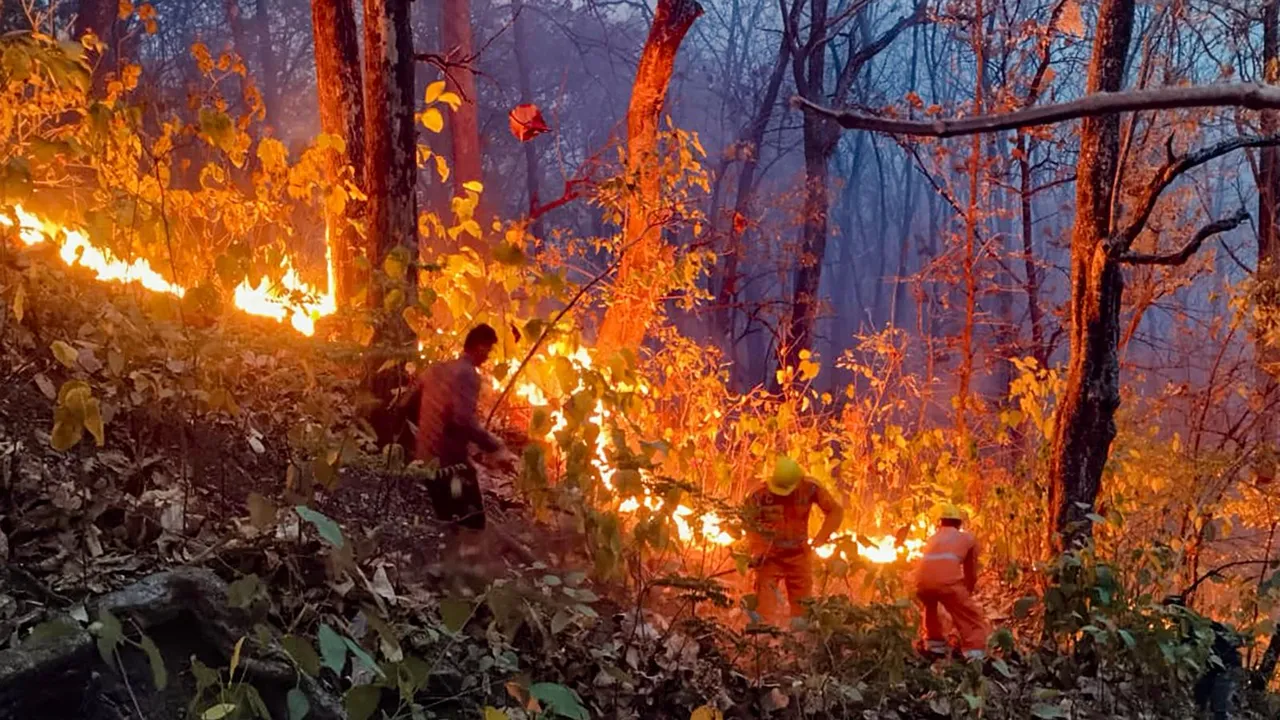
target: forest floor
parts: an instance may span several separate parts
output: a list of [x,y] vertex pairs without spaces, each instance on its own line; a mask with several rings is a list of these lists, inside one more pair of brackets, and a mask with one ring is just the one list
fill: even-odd
[[[97,448],[89,435],[65,453],[50,447],[58,383],[67,374],[39,332],[0,328],[0,555],[5,564],[0,592],[0,717],[131,718],[366,717],[376,707],[388,718],[469,717],[504,718],[565,717],[669,718],[762,717],[965,718],[1185,718],[1192,677],[1163,678],[1122,652],[1083,675],[1074,658],[1010,647],[985,667],[922,662],[911,647],[917,633],[909,603],[858,605],[841,596],[817,606],[806,633],[783,633],[743,626],[735,577],[707,580],[656,567],[627,566],[630,577],[596,583],[578,520],[570,513],[533,516],[511,476],[481,467],[491,522],[530,549],[541,562],[525,567],[510,557],[483,562],[451,552],[421,483],[375,458],[345,463],[325,487],[296,473],[289,426],[305,395],[282,399],[267,389],[240,397],[240,413],[193,412],[178,398],[106,417],[105,444]],[[79,328],[83,307],[44,305],[44,327]],[[280,372],[296,374],[309,346],[274,353]],[[130,620],[113,636],[104,608],[116,608]],[[90,638],[115,637],[98,662]],[[71,643],[65,657],[52,652],[59,637]],[[235,623],[209,604],[232,607]],[[308,712],[300,715],[296,692],[307,698]],[[289,662],[270,665],[284,647]],[[266,320],[248,334],[275,329]]]

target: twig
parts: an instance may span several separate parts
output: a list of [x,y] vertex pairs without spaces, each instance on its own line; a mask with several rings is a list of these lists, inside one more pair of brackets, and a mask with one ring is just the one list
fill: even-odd
[[491,426],[494,415],[510,392],[516,380],[543,343],[549,336],[559,322],[589,290],[614,271],[619,265],[630,246],[618,253],[617,259],[580,288],[573,298],[557,314],[531,346],[517,368],[512,374],[494,404],[485,422],[486,427]]
[[113,647],[112,651],[123,682],[139,718],[145,720],[145,715],[141,709],[128,677],[128,673],[121,659],[119,652],[118,647]]

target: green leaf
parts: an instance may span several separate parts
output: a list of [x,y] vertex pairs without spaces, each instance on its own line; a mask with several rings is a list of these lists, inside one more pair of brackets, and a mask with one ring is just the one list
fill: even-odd
[[1066,713],[1059,705],[1037,704],[1031,708],[1031,713],[1034,717],[1043,719],[1062,718],[1067,717]]
[[310,713],[310,704],[305,694],[299,688],[293,688],[287,694],[286,699],[289,716],[289,720],[302,720]]
[[1117,633],[1127,648],[1132,649],[1136,648],[1136,641],[1132,634],[1128,631],[1120,628]]
[[338,549],[344,548],[344,540],[339,526],[332,520],[326,516],[303,505],[299,505],[295,508],[298,515],[315,526],[321,537]]
[[115,667],[114,656],[114,650],[123,638],[123,630],[119,621],[108,610],[100,609],[98,616],[98,622],[95,631],[97,638],[97,646],[104,663],[113,668]]
[[70,369],[75,369],[78,359],[78,352],[72,346],[65,342],[60,340],[55,340],[51,345],[52,352],[57,360],[66,367]]
[[381,698],[381,688],[371,685],[360,685],[351,688],[344,697],[344,703],[350,720],[368,720],[376,711]]
[[301,671],[312,677],[318,675],[321,667],[321,661],[312,644],[304,638],[292,635],[285,635],[280,642],[286,652],[298,666]]
[[163,657],[158,647],[150,637],[144,634],[140,640],[140,646],[147,656],[156,689],[161,692],[166,688],[168,677]]
[[590,716],[573,690],[563,685],[556,683],[535,683],[530,688],[530,693],[540,702],[546,705],[551,712],[560,717],[568,718],[572,720],[589,720]]
[[328,668],[340,676],[346,662],[347,646],[342,636],[327,624],[322,624],[319,629],[318,634],[321,655],[323,659],[323,666]]
[[993,668],[1006,678],[1011,679],[1013,678],[1013,674],[1005,661],[1001,659],[996,659],[992,664]]
[[229,715],[238,708],[234,703],[221,703],[208,708],[201,716],[202,720],[221,720]]
[[77,635],[81,630],[81,626],[72,618],[65,616],[57,616],[52,619],[34,627],[22,644],[23,647],[39,647],[67,637]]
[[228,587],[228,605],[233,608],[241,609],[248,608],[257,597],[261,588],[261,582],[257,574],[250,574],[233,581]]
[[375,672],[381,677],[385,677],[385,674],[372,657],[357,644],[349,638],[344,637],[343,641],[358,661],[367,668]]
[[440,601],[440,611],[442,620],[447,628],[454,633],[461,631],[466,625],[473,613],[473,605],[467,601],[448,598]]
[[1023,619],[1028,616],[1031,609],[1039,599],[1035,595],[1020,597],[1013,605],[1013,614],[1015,618]]

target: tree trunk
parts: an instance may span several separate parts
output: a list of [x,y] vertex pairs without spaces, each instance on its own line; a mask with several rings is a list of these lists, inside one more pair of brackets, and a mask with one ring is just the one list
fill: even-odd
[[255,0],[256,6],[254,22],[258,43],[258,51],[262,74],[262,87],[267,123],[279,134],[280,93],[278,64],[271,37],[270,14],[266,0]]
[[[965,290],[965,312],[961,340],[961,362],[958,374],[958,388],[956,400],[956,422],[958,443],[964,457],[968,457],[968,434],[967,415],[974,364],[974,335],[977,307],[976,244],[978,226],[981,221],[979,208],[980,196],[983,192],[983,174],[985,163],[982,135],[976,135],[972,138],[970,159],[968,206],[965,217],[965,243],[962,261],[962,274]],[[985,20],[982,0],[976,0],[972,32],[975,57],[975,115],[981,116],[984,112],[986,57],[983,24]]]
[[790,56],[790,39],[784,26],[784,36],[780,44],[776,60],[760,104],[738,143],[737,152],[744,153],[743,164],[738,177],[733,215],[730,222],[727,245],[721,257],[722,263],[718,269],[719,281],[717,285],[716,316],[717,331],[728,343],[733,341],[733,310],[738,298],[739,266],[743,252],[743,238],[750,220],[762,143],[777,100]]
[[449,118],[448,123],[452,148],[452,168],[455,195],[462,196],[466,193],[462,186],[467,182],[482,181],[481,145],[479,132],[477,88],[474,73],[471,68],[474,55],[470,0],[444,0],[442,4],[441,31],[443,44],[447,53],[451,53],[461,64],[450,69],[446,76],[447,88],[462,99],[461,105]]
[[[1123,279],[1119,265],[1108,256],[1106,242],[1110,232],[1112,190],[1117,180],[1121,120],[1116,114],[1085,118],[1081,125],[1077,181],[1076,214],[1071,243],[1070,356],[1066,389],[1056,414],[1050,466],[1049,528],[1051,546],[1059,550],[1077,547],[1091,536],[1092,527],[1087,515],[1092,513],[1112,440],[1116,433],[1114,415],[1120,401],[1118,349]],[[1100,6],[1086,93],[1116,92],[1121,89],[1134,18],[1134,0],[1103,0]]]
[[[512,0],[514,53],[517,69],[521,103],[530,104],[534,102],[528,53],[528,20],[524,15],[524,0]],[[529,211],[532,216],[540,204],[540,194],[539,190],[541,174],[538,154],[532,142],[523,142],[523,148],[525,157],[526,183]],[[532,218],[531,231],[537,237],[543,237],[543,221],[541,215]]]
[[1027,132],[1019,129],[1016,144],[1019,173],[1020,210],[1021,216],[1020,226],[1025,279],[1024,284],[1031,327],[1032,347],[1033,355],[1041,367],[1048,367],[1048,354],[1044,331],[1043,312],[1040,302],[1039,270],[1036,262],[1034,250],[1034,219],[1032,197],[1032,168],[1029,156],[1031,150],[1027,141]]
[[[351,0],[312,0],[312,13],[319,106],[322,132],[341,138],[345,145],[345,154],[331,153],[327,170],[329,183],[338,181],[344,165],[353,168],[355,182],[363,185],[364,167],[364,109],[357,29]],[[344,217],[332,213],[326,204],[326,223],[334,273],[334,293],[337,306],[342,309],[349,307],[358,287],[368,283],[369,276],[359,277],[354,260],[360,241],[359,235],[349,221],[359,218],[358,205],[348,201]]]
[[[1280,317],[1280,147],[1263,147],[1260,154],[1258,186],[1259,191],[1257,283],[1261,289],[1259,323],[1255,352],[1259,366],[1256,372],[1258,388],[1257,406],[1262,414],[1258,423],[1259,443],[1263,451],[1257,473],[1260,482],[1274,480],[1277,471],[1273,454],[1277,445],[1277,418],[1265,409],[1280,390],[1276,377],[1276,363],[1280,363],[1280,349],[1268,343],[1276,338],[1268,336],[1268,329],[1274,333],[1275,324]],[[1263,79],[1269,85],[1280,84],[1280,0],[1269,0],[1263,11]],[[1270,683],[1280,662],[1280,628],[1272,634],[1258,667],[1255,685],[1263,689]],[[1274,110],[1261,113],[1261,132],[1267,136],[1280,130],[1280,118]]]
[[695,0],[658,0],[651,28],[639,61],[627,115],[627,176],[634,186],[627,199],[625,228],[616,284],[618,296],[605,315],[600,332],[600,346],[607,349],[635,348],[642,342],[659,303],[667,290],[667,283],[662,279],[668,272],[673,250],[662,241],[660,178],[657,171],[659,123],[679,47],[692,24],[704,11]]
[[[409,3],[396,0],[364,0],[366,145],[365,168],[365,192],[368,198],[366,215],[368,256],[375,271],[383,267],[386,258],[398,245],[404,247],[412,258],[417,258],[416,203],[414,188],[416,183],[416,151],[414,119],[414,65],[409,10]],[[412,333],[402,319],[399,308],[383,308],[384,291],[376,280],[369,285],[369,308],[382,319],[375,325],[375,342],[390,353],[411,348]],[[400,383],[398,373],[376,373],[370,373],[375,397],[384,398]],[[415,274],[410,272],[403,288],[408,299],[416,285]],[[369,365],[376,370],[386,358],[372,357]]]

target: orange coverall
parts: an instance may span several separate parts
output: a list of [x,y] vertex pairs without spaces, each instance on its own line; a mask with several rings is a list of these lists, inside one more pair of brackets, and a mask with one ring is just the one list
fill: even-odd
[[923,605],[926,640],[931,651],[946,647],[946,639],[938,609],[940,604],[951,617],[961,641],[962,650],[970,656],[985,652],[989,628],[984,613],[972,597],[976,582],[978,548],[973,535],[958,528],[943,526],[926,543],[916,578],[917,597]]
[[779,585],[785,586],[791,618],[804,616],[802,601],[812,595],[812,552],[809,541],[809,515],[816,504],[824,513],[824,524],[820,536],[829,536],[841,521],[842,509],[829,492],[811,480],[805,479],[793,492],[784,496],[776,495],[764,483],[747,498],[748,540],[750,551],[757,564],[755,568],[755,591],[757,599],[757,612],[767,621],[777,621],[782,601]]

